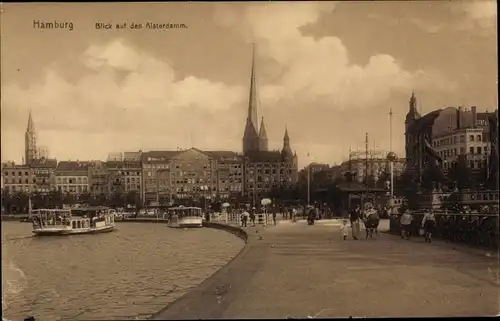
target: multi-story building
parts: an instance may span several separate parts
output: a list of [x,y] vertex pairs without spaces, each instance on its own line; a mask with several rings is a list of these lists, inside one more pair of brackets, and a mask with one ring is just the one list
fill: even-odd
[[63,161],[58,163],[58,165],[55,171],[56,180],[55,181],[56,185],[56,189],[64,193],[69,193],[73,194],[78,195],[89,192],[89,162],[69,161]]
[[176,199],[199,198],[213,199],[217,197],[227,198],[233,193],[242,193],[243,165],[241,156],[234,152],[226,151],[202,151],[195,148],[186,150],[172,151],[153,151],[143,153],[143,198],[146,203],[157,202],[162,204],[172,202]]
[[90,161],[89,164],[89,190],[92,196],[104,195],[108,195],[110,191],[109,188],[109,172],[106,166],[106,163],[102,161]]
[[51,190],[55,190],[56,186],[56,177],[55,173],[57,166],[57,160],[51,159],[39,158],[32,161],[30,165],[33,185],[33,192],[45,194],[49,193]]
[[[433,147],[442,160],[442,169],[446,172],[452,168],[453,164],[458,162],[458,158],[461,154],[466,157],[467,163],[472,170],[482,169],[486,167],[490,150],[490,143],[488,133],[488,129],[487,114],[484,113],[478,114],[475,107],[471,107],[471,122],[464,124],[465,117],[463,108],[459,107],[456,111],[457,115],[456,127],[438,131],[438,128],[435,129],[433,140]],[[444,110],[443,113],[449,113],[449,110]]]
[[485,166],[490,151],[488,113],[477,113],[475,105],[469,109],[450,107],[433,111],[423,116],[418,113],[416,106],[416,96],[412,94],[409,104],[409,111],[406,116],[405,127],[405,137],[406,161],[408,169],[416,173],[418,177],[422,177],[424,170],[434,164],[440,166],[445,172],[452,168],[457,161],[460,154],[466,157],[468,165],[473,169],[480,169]]
[[142,178],[142,168],[140,158],[139,160],[133,159],[135,160],[110,161],[106,162],[106,166],[108,174],[109,190],[110,193],[119,193],[124,194],[128,193],[132,191],[141,192]]
[[222,199],[226,199],[237,196],[242,195],[243,193],[244,165],[242,155],[229,151],[209,151],[208,153],[215,160],[216,166],[216,180],[217,184],[216,188],[216,192]]
[[[377,182],[382,177],[389,173],[390,169],[390,163],[387,157],[388,152],[383,150],[372,150],[367,153],[359,152],[358,151],[349,153],[349,160],[344,162],[340,166],[341,175],[345,177],[348,172],[353,173],[353,180],[361,183],[366,182],[367,174],[373,182]],[[399,159],[393,162],[393,173],[395,177],[400,176],[404,171],[406,163],[405,159]]]
[[31,193],[34,185],[33,180],[31,173],[31,168],[27,165],[19,165],[12,162],[8,162],[4,164],[3,171],[3,180],[5,192],[6,191],[10,193],[20,192]]
[[149,151],[142,154],[142,199],[145,204],[149,204],[153,202],[159,202],[163,203],[170,202],[175,197],[173,185],[176,183],[171,172],[172,166],[172,157],[176,155],[177,151]]

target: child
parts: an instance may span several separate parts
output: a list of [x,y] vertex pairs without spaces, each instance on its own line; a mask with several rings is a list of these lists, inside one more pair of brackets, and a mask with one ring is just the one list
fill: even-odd
[[343,219],[341,227],[341,235],[343,240],[346,240],[348,236],[348,226],[347,219]]

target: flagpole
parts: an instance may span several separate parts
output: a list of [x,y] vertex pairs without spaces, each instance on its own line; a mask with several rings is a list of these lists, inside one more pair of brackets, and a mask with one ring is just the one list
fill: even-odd
[[310,160],[309,162],[310,153],[307,154],[309,163],[307,169],[307,205],[310,205]]

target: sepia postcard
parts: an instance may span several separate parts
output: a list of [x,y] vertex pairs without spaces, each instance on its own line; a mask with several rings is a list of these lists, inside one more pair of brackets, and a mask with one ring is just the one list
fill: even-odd
[[461,1],[327,1],[40,3],[0,3],[1,71],[2,320],[99,320],[260,318],[482,316],[499,314],[498,105],[497,2],[489,0]]

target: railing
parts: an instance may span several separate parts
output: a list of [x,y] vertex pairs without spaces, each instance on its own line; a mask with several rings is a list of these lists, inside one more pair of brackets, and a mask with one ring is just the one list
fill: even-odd
[[[436,226],[433,233],[433,237],[439,238],[453,242],[492,248],[497,248],[499,245],[499,237],[500,233],[499,226],[499,214],[495,213],[435,213],[436,222]],[[419,236],[419,231],[424,214],[422,213],[412,213],[413,217],[413,221],[411,225],[411,232],[412,236]],[[395,234],[400,234],[401,229],[400,224],[400,219],[402,214],[391,215],[390,226],[390,233]]]
[[[210,217],[210,222],[222,223],[229,224],[237,224],[239,227],[241,224],[241,220],[242,214],[238,213],[213,213]],[[255,214],[255,225],[261,225],[265,226],[273,223],[272,214],[268,213]],[[253,224],[249,219],[248,224]]]

